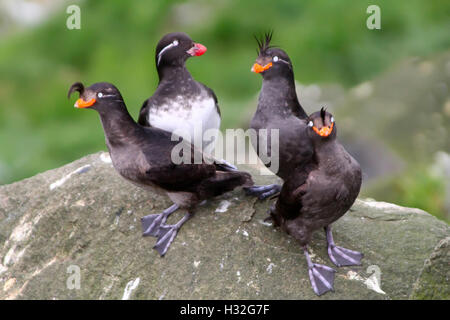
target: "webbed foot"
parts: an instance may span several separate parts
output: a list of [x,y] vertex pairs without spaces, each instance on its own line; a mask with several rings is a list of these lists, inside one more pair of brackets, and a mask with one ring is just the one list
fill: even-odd
[[311,284],[312,287],[315,293],[319,296],[329,291],[334,291],[334,282],[335,274],[336,270],[327,266],[315,263],[312,263],[308,252],[306,246],[304,248],[304,253],[306,257],[308,266],[308,272]]
[[179,221],[173,225],[160,225],[157,243],[153,247],[161,256],[165,255],[168,249],[175,238],[179,230],[184,223],[191,218],[192,214],[188,213]]
[[145,216],[141,218],[141,223],[143,232],[143,236],[151,236],[158,237],[161,225],[164,224],[170,214],[176,211],[179,207],[178,205],[174,204],[173,205],[162,212],[163,213],[157,214],[152,214]]
[[361,259],[363,258],[363,254],[357,251],[355,251],[341,247],[335,245],[332,234],[330,225],[325,228],[327,237],[328,247],[328,253],[331,260],[336,266],[340,267],[344,266],[359,265],[361,264]]
[[244,189],[247,195],[256,196],[261,200],[264,200],[274,195],[279,193],[281,190],[281,185],[276,184],[270,184],[272,185],[256,186],[249,187]]

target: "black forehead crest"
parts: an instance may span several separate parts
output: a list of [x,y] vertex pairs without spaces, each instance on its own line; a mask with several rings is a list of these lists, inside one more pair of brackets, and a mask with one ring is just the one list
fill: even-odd
[[324,107],[322,107],[320,111],[320,114],[323,121],[325,121],[326,112],[326,108]]
[[270,45],[271,39],[272,41],[273,30],[270,31],[265,33],[265,35],[258,38],[256,35],[255,38],[256,40],[258,45],[258,49],[257,51],[258,55],[265,54],[268,49],[274,47]]

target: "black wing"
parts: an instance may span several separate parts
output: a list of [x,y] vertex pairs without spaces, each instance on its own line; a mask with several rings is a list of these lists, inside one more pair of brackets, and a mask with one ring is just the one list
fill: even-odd
[[153,167],[146,172],[148,179],[156,185],[168,191],[194,191],[195,187],[204,180],[214,176],[215,174],[215,166],[207,164],[182,164],[180,165],[170,164],[165,166]]
[[151,99],[147,99],[143,104],[139,113],[138,123],[143,126],[150,126],[150,123],[148,122],[149,106],[149,100]]
[[[140,138],[141,152],[145,157],[147,164],[147,168],[145,174],[141,179],[148,180],[154,184],[169,191],[188,191],[203,180],[215,175],[216,165],[207,163],[203,160],[202,153],[191,144],[181,139],[172,141],[172,133],[157,128],[147,127],[144,130],[151,133],[152,139],[156,143],[150,143],[145,134]],[[181,158],[183,155],[183,150],[190,150],[190,162],[186,164],[182,163],[176,165],[172,159],[172,151],[174,147],[179,147],[183,145],[183,148],[179,148]],[[196,160],[202,163],[195,163]]]
[[310,173],[314,167],[313,165],[308,165],[304,168],[299,168],[292,174],[290,179],[286,180],[281,189],[280,194],[276,203],[276,215],[278,215],[284,219],[294,219],[299,215],[303,205],[302,202],[302,198],[306,192],[306,182]]
[[212,96],[215,102],[216,109],[219,115],[220,117],[221,115],[221,114],[219,106],[217,97],[212,89],[203,84],[199,82],[198,82],[208,93],[211,97]]

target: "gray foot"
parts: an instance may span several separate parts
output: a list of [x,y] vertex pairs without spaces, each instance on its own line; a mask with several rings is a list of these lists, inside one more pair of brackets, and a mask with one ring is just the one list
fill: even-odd
[[327,237],[328,247],[328,253],[331,260],[336,266],[340,267],[344,266],[359,265],[361,264],[361,259],[363,258],[363,254],[357,251],[355,251],[341,247],[335,245],[332,234],[330,225],[325,228]]
[[173,205],[162,212],[163,213],[157,214],[153,214],[145,216],[141,218],[141,223],[143,232],[143,236],[151,236],[158,237],[161,225],[164,224],[170,214],[174,212],[179,208],[178,205],[174,204]]
[[267,198],[280,192],[281,190],[281,185],[273,184],[269,185],[261,186],[254,186],[246,188],[245,187],[245,191],[247,195],[256,196],[261,200],[267,199]]
[[327,266],[315,263],[312,263],[308,252],[305,246],[304,251],[308,265],[308,272],[311,284],[312,287],[315,293],[319,296],[329,291],[334,291],[334,286],[333,288],[335,275],[336,270]]
[[173,225],[161,225],[159,229],[158,239],[157,242],[153,248],[162,256],[164,256],[173,241],[177,235],[178,231],[185,222],[190,219],[192,215],[188,213],[179,221]]

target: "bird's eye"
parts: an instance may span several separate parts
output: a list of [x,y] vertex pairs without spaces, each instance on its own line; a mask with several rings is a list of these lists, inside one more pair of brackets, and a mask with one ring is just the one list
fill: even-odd
[[101,92],[100,92],[96,95],[100,98],[104,97],[103,96],[103,93]]
[[277,62],[279,60],[278,56],[274,56],[272,60],[274,61],[272,62]]
[[174,40],[172,44],[175,46],[177,46],[179,44],[178,40]]
[[335,119],[334,121],[334,117],[331,117],[330,121],[332,122],[330,123],[334,123]]
[[313,121],[309,121],[308,123],[308,127],[313,127]]

